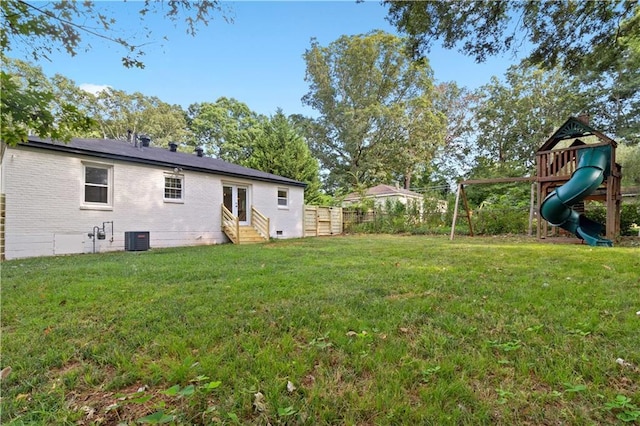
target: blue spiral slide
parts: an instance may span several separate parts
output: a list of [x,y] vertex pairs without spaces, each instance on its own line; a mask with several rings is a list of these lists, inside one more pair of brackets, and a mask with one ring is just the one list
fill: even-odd
[[560,227],[574,234],[591,246],[613,246],[613,241],[600,237],[605,227],[570,208],[592,194],[599,187],[610,172],[609,168],[610,156],[610,147],[601,147],[589,148],[578,151],[578,162],[577,167],[570,180],[550,193],[542,203],[540,209],[541,216],[554,226]]

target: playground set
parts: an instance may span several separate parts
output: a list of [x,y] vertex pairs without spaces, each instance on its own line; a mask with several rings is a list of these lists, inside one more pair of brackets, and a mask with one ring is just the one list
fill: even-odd
[[[465,185],[522,182],[532,182],[531,199],[529,215],[529,234],[532,234],[533,218],[539,213],[537,222],[537,238],[555,242],[562,232],[570,233],[591,246],[612,246],[614,238],[620,233],[621,187],[621,166],[615,162],[617,142],[593,128],[588,124],[588,116],[577,117],[570,117],[536,152],[536,176],[531,177],[470,180],[461,181],[458,186],[450,239],[453,239],[460,197],[466,209],[470,232],[473,237],[471,215],[464,190]],[[585,200],[596,200],[604,202],[606,209],[606,224],[601,224],[584,216],[584,204]],[[538,209],[534,201],[538,200]]]

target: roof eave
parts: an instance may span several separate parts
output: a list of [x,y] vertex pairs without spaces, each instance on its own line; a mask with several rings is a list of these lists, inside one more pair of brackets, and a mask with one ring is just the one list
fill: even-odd
[[173,163],[155,160],[110,153],[99,152],[85,149],[52,143],[42,142],[30,139],[28,143],[20,143],[17,145],[27,147],[36,145],[39,148],[47,149],[60,152],[64,152],[106,159],[116,160],[151,165],[172,168],[179,166],[184,170],[193,171],[211,174],[259,181],[306,188],[307,184],[303,182],[296,181],[285,178],[281,180],[276,178],[249,176],[238,173],[216,170],[203,167],[202,168],[177,162]]

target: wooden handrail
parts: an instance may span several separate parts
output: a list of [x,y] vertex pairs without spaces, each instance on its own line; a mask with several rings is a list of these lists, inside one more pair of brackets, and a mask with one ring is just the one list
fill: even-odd
[[253,206],[251,208],[252,215],[251,213],[251,224],[257,231],[260,234],[267,240],[270,238],[270,232],[269,234],[270,226],[270,219],[260,212]]
[[600,142],[602,143],[587,144],[583,145],[569,146],[569,147],[550,150],[543,151],[539,151],[535,154],[537,155],[550,153],[564,151],[575,151],[583,149],[593,148],[598,147],[611,145],[609,143],[605,142]]
[[222,229],[235,245],[239,243],[240,232],[239,219],[233,215],[233,213],[226,208],[223,203],[222,208]]
[[[598,147],[609,146],[605,141],[604,143],[589,144],[566,147],[566,148],[543,151],[536,152],[537,160],[537,171],[538,179],[542,181],[549,177],[554,177],[558,178],[567,176],[569,177],[575,172],[577,165],[577,152],[581,150],[590,149]],[[614,159],[612,157],[611,161],[613,170]]]

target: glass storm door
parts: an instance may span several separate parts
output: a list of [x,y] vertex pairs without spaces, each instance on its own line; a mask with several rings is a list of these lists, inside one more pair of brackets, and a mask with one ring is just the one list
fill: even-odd
[[234,216],[238,217],[240,224],[244,225],[248,224],[248,215],[247,211],[248,201],[248,187],[231,185],[223,185],[223,201],[224,205]]

